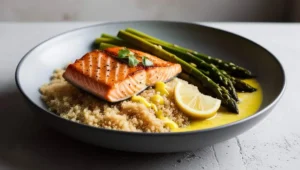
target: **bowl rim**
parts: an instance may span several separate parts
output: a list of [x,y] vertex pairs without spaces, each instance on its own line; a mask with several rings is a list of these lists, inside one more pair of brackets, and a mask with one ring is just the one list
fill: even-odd
[[[200,23],[180,21],[175,21],[153,20],[128,20],[126,21],[116,21],[99,23],[73,29],[71,29],[55,35],[39,43],[29,50],[21,59],[18,64],[16,68],[15,75],[15,80],[17,87],[21,93],[29,103],[42,111],[47,113],[66,122],[76,125],[82,126],[84,128],[90,128],[96,130],[101,130],[107,133],[114,133],[122,135],[127,135],[150,136],[172,136],[193,135],[199,133],[204,133],[234,126],[255,118],[265,113],[270,109],[276,105],[283,95],[285,91],[287,82],[286,78],[286,74],[283,65],[275,55],[265,48],[257,43],[247,38],[229,31],[204,25]],[[30,54],[37,48],[41,46],[49,41],[68,34],[88,28],[107,25],[121,24],[125,24],[127,23],[157,23],[164,24],[162,23],[183,24],[193,26],[202,27],[234,36],[247,41],[252,44],[262,49],[268,53],[275,61],[279,65],[283,78],[283,85],[281,88],[280,92],[273,101],[260,111],[256,112],[252,115],[240,120],[219,126],[210,128],[189,131],[177,132],[164,132],[156,133],[134,132],[117,130],[91,126],[86,124],[75,122],[61,117],[53,112],[39,106],[32,100],[30,98],[25,92],[21,85],[19,78],[19,74],[22,67],[23,63]]]

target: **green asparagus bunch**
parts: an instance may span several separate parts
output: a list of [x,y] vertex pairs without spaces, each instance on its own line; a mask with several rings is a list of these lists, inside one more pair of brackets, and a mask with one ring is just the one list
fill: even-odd
[[232,63],[223,61],[219,59],[208,56],[189,49],[172,44],[156,38],[131,28],[124,30],[120,30],[117,36],[113,36],[108,34],[102,34],[101,37],[96,39],[94,43],[99,44],[99,49],[104,50],[104,49],[116,46],[122,46],[148,52],[168,61],[175,62],[181,64],[184,72],[179,75],[179,77],[189,81],[199,87],[200,91],[213,96],[221,100],[222,101],[222,105],[232,112],[237,113],[239,112],[237,107],[238,97],[235,91],[242,92],[253,92],[257,90],[238,78],[251,78],[253,77],[252,73],[248,70]]
[[222,59],[214,58],[213,57],[203,54],[199,53],[196,51],[179,46],[156,38],[136,30],[131,28],[127,28],[126,31],[133,34],[146,39],[156,44],[163,46],[173,47],[177,49],[187,53],[191,53],[200,58],[206,61],[206,62],[214,64],[224,70],[231,74],[233,76],[241,78],[253,78],[254,76],[250,71],[242,67],[230,62],[226,62],[221,60]]

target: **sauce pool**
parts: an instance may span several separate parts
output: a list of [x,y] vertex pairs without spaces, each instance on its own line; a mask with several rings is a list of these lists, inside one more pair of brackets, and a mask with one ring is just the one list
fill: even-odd
[[239,102],[238,105],[239,110],[239,114],[230,113],[221,108],[219,110],[215,116],[209,119],[201,120],[192,120],[190,125],[184,128],[173,129],[172,131],[175,132],[179,132],[197,130],[211,128],[227,124],[243,119],[252,115],[258,110],[262,102],[263,97],[262,92],[262,90],[257,80],[253,79],[249,79],[244,81],[257,89],[257,91],[250,93],[238,93]]

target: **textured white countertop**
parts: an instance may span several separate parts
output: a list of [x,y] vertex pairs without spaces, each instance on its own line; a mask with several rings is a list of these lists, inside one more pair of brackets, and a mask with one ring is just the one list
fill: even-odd
[[288,85],[284,95],[270,115],[263,121],[252,129],[237,137],[210,147],[186,153],[162,154],[139,154],[114,151],[96,147],[81,143],[50,129],[38,122],[29,110],[20,95],[15,85],[14,76],[16,65],[24,54],[34,46],[44,40],[56,34],[78,27],[90,25],[95,23],[10,23],[0,22],[0,110],[1,114],[0,121],[0,169],[65,169],[140,169],[144,170],[157,169],[189,169],[204,169],[237,170],[268,169],[299,170],[300,164],[300,105],[298,101],[300,82],[299,78],[300,68],[300,24],[228,23],[204,23],[207,25],[227,30],[251,39],[271,51],[282,63],[286,71]]

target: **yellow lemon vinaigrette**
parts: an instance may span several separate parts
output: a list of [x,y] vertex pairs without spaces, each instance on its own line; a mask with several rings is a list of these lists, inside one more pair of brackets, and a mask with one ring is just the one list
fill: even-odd
[[227,124],[243,119],[252,115],[258,110],[262,102],[263,97],[262,92],[262,90],[257,80],[253,79],[249,79],[244,81],[257,89],[257,91],[250,93],[238,93],[239,102],[238,105],[239,110],[239,114],[235,114],[227,112],[224,109],[220,108],[216,115],[213,117],[208,119],[202,120],[197,120],[195,119],[191,121],[191,124],[184,128],[180,128],[172,130],[174,132],[197,130],[211,128]]

